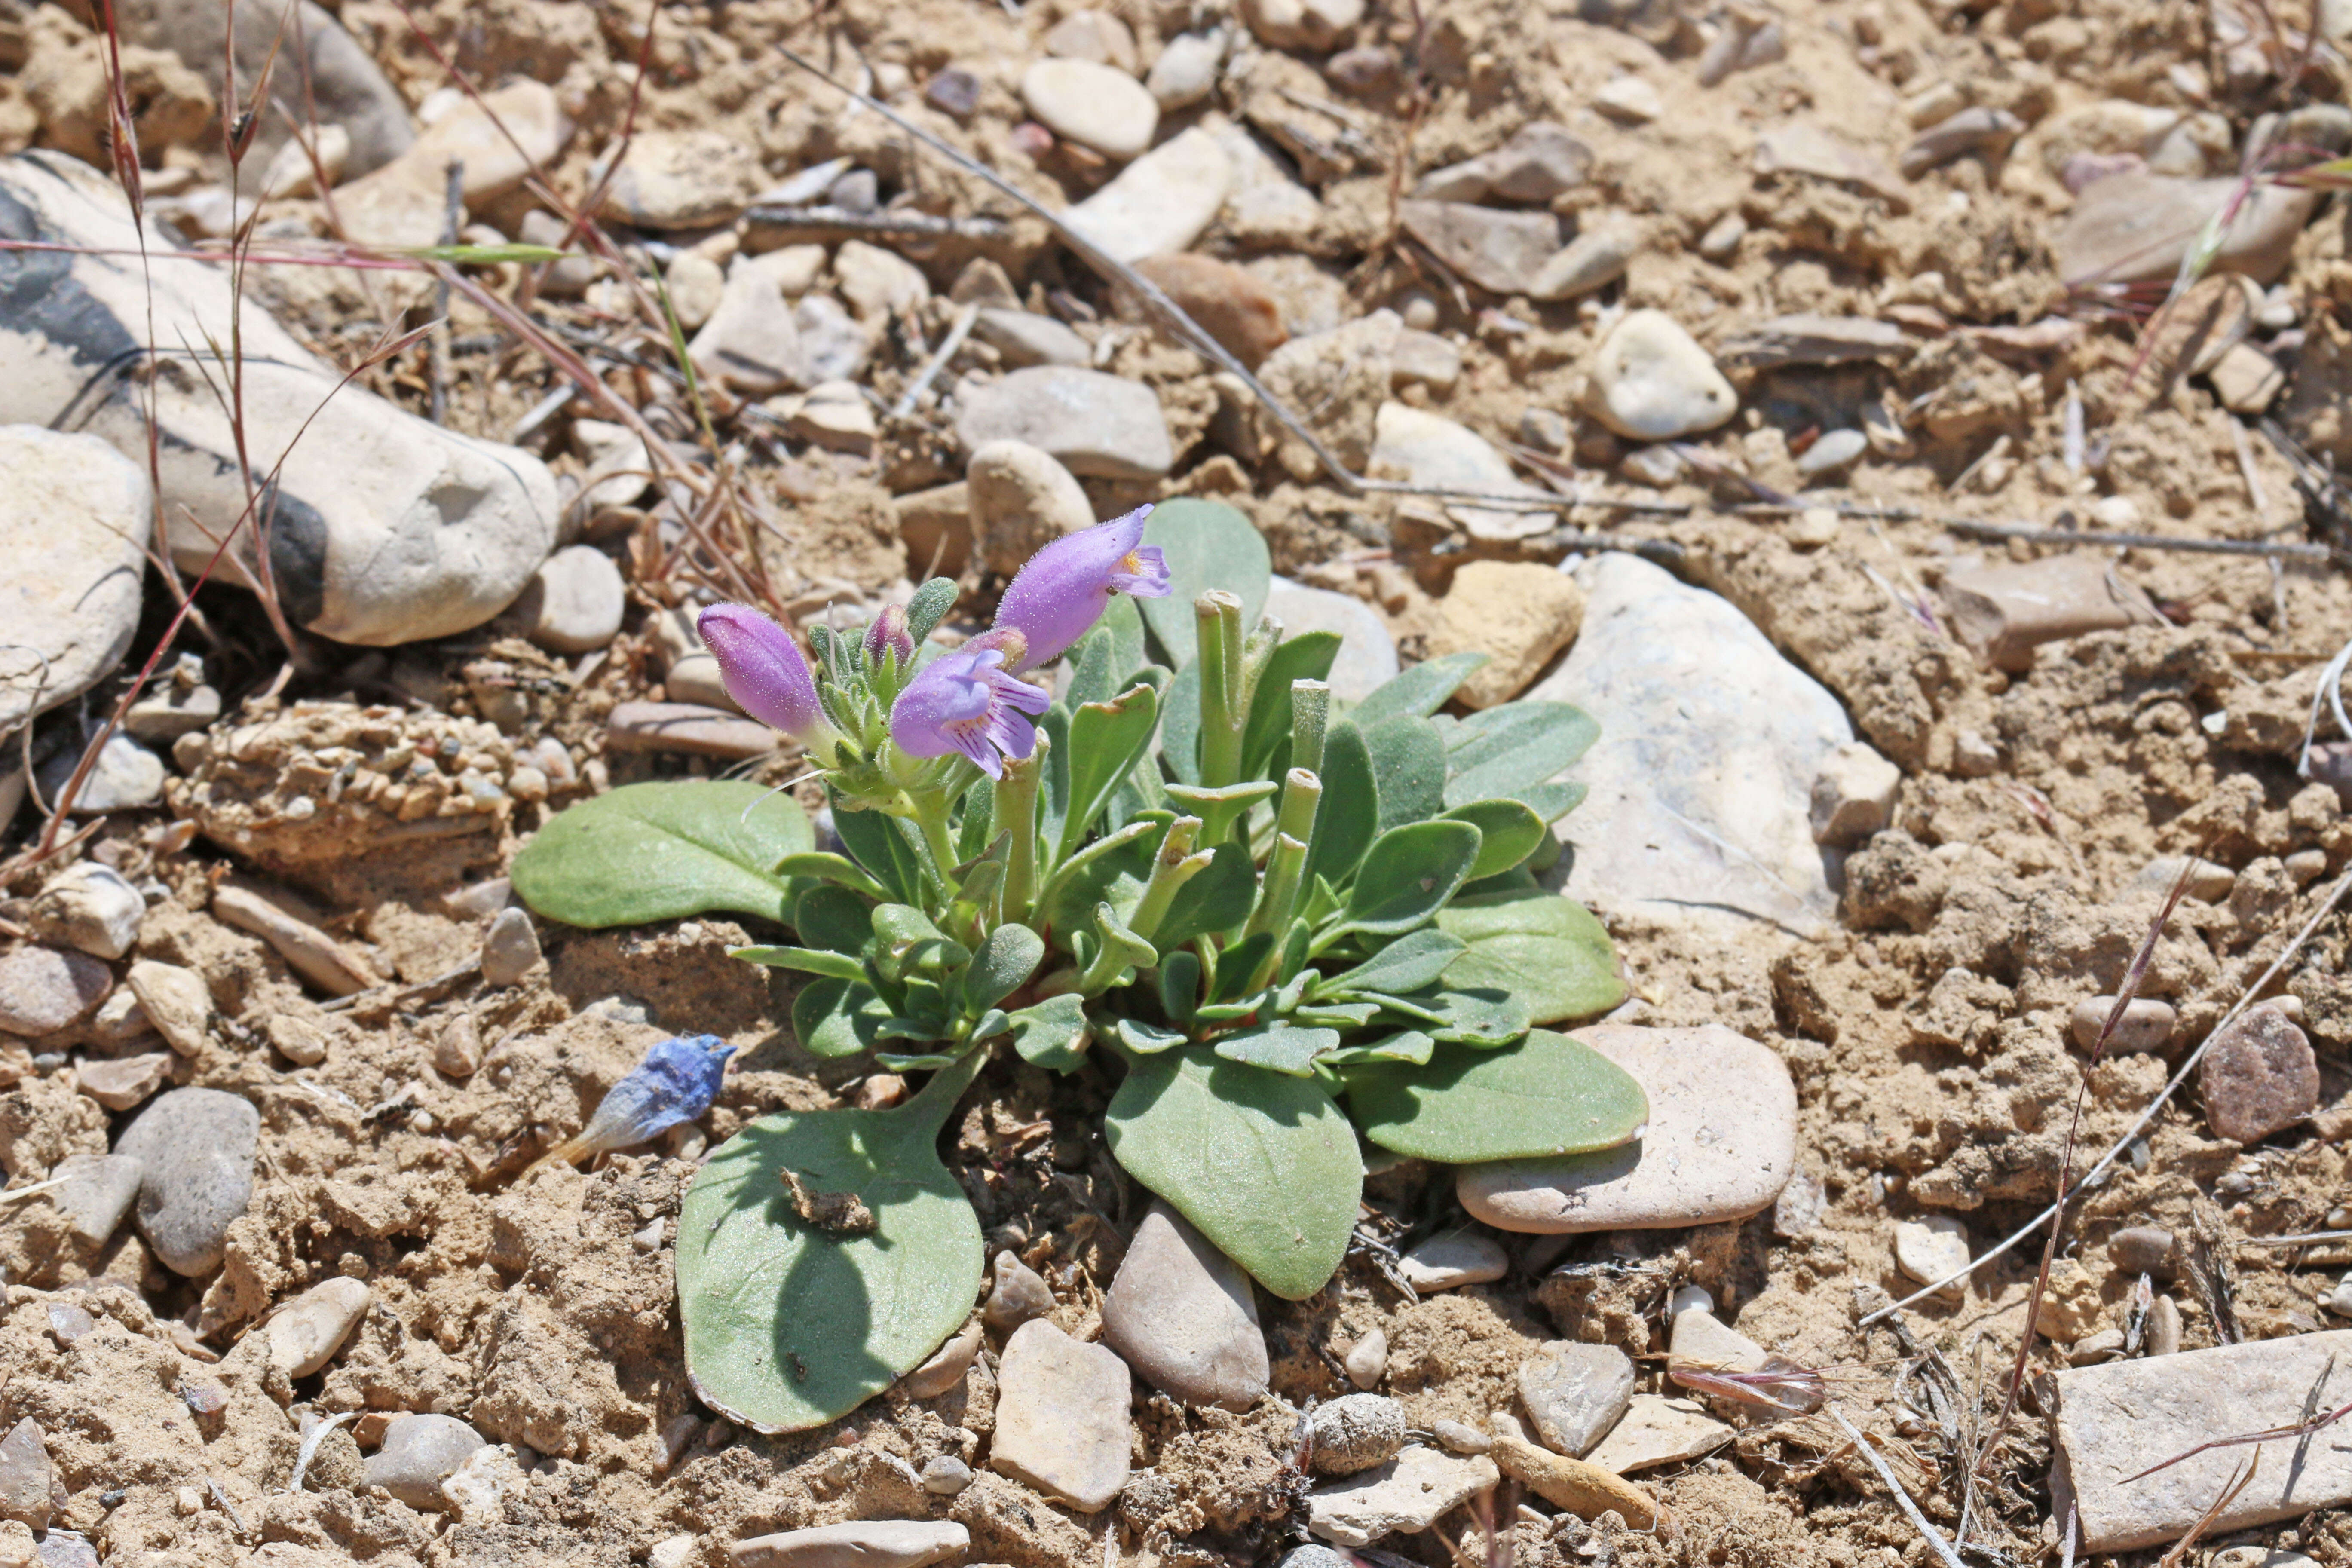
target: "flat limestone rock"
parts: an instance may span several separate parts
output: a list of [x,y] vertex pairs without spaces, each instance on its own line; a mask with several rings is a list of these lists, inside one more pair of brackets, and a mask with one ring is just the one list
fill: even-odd
[[1104,1341],[1148,1381],[1184,1403],[1246,1410],[1265,1394],[1271,1367],[1249,1277],[1162,1202],[1155,1201],[1136,1231],[1103,1303]]
[[957,433],[970,449],[998,439],[1018,440],[1044,450],[1076,475],[1114,479],[1157,479],[1173,467],[1174,453],[1158,395],[1145,384],[1100,372],[1051,365],[1022,369],[970,394],[957,425]]
[[1066,219],[1089,240],[1122,262],[1186,250],[1216,217],[1235,184],[1235,168],[1223,145],[1206,131],[1194,126],[1130,163],[1118,176],[1066,213]]
[[1775,1052],[1717,1025],[1679,1029],[1603,1024],[1578,1028],[1574,1037],[1620,1065],[1640,1083],[1650,1100],[1650,1121],[1640,1138],[1616,1149],[1553,1160],[1507,1162],[1462,1167],[1456,1193],[1470,1215],[1502,1230],[1544,1234],[1688,1226],[1743,1218],[1771,1205],[1793,1172],[1796,1153],[1796,1096],[1788,1070]]
[[1315,1536],[1342,1547],[1360,1548],[1396,1533],[1418,1533],[1465,1500],[1498,1483],[1500,1472],[1493,1460],[1484,1456],[1458,1456],[1414,1444],[1388,1462],[1319,1487],[1310,1493],[1308,1529]]
[[1585,1458],[1590,1462],[1618,1474],[1701,1458],[1730,1441],[1736,1434],[1734,1427],[1711,1416],[1693,1401],[1644,1394],[1633,1396],[1625,1415]]
[[2257,1454],[2260,1463],[2252,1479],[2208,1527],[2209,1538],[2352,1502],[2352,1447],[2335,1427],[2305,1443],[2293,1439],[2208,1450],[2153,1474],[2128,1479],[2221,1436],[2296,1426],[2324,1376],[2318,1408],[2335,1408],[2352,1357],[2352,1330],[2338,1330],[2060,1372],[2052,1484],[2053,1510],[2062,1515],[2070,1503],[2080,1510],[2084,1552],[2126,1552],[2184,1536]]
[[1585,1457],[1625,1415],[1634,1385],[1634,1369],[1629,1357],[1614,1345],[1556,1342],[1546,1345],[1541,1353],[1522,1363],[1516,1373],[1517,1390],[1540,1440],[1553,1450],[1574,1457]]
[[992,1468],[1084,1512],[1094,1513],[1110,1504],[1127,1480],[1133,1427],[1129,1411],[1130,1374],[1125,1363],[1109,1348],[1072,1340],[1045,1319],[1024,1322],[1008,1340],[998,1369],[999,1402],[990,1462]]
[[857,1521],[774,1533],[734,1542],[728,1551],[734,1568],[922,1568],[968,1551],[971,1538],[965,1525],[914,1519]]
[[1580,631],[1559,668],[1525,692],[1526,699],[1573,702],[1601,722],[1601,739],[1563,777],[1589,784],[1588,801],[1562,825],[1574,848],[1564,892],[1594,909],[1711,934],[1757,933],[1766,921],[1805,934],[1826,929],[1836,914],[1824,849],[1812,839],[1810,791],[1825,758],[1855,737],[1838,699],[1780,655],[1765,635],[1722,597],[1683,584],[1661,568],[1622,552],[1592,555],[1574,575],[1588,595]]

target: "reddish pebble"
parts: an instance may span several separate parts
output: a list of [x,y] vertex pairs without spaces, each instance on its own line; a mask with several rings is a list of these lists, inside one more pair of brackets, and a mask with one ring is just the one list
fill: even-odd
[[2306,1036],[2277,1007],[2266,1005],[2250,1009],[2210,1043],[2200,1069],[2200,1088],[2210,1125],[2216,1135],[2244,1144],[2255,1142],[2309,1116],[2317,1104],[2321,1086],[2315,1056]]

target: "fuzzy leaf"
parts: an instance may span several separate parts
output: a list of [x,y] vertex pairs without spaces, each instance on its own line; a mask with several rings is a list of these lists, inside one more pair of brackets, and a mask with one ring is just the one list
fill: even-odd
[[1336,1028],[1298,1026],[1276,1021],[1235,1032],[1218,1038],[1213,1048],[1220,1058],[1297,1077],[1311,1075],[1316,1058],[1339,1047],[1341,1038]]
[[861,954],[872,933],[872,903],[844,887],[821,884],[803,892],[794,906],[793,924],[803,945],[850,954]]
[[794,999],[792,1013],[794,1034],[810,1054],[824,1058],[852,1057],[870,1048],[881,1038],[880,1029],[892,1016],[888,1005],[867,984],[824,977],[804,986]]
[[1344,1255],[1357,1215],[1363,1173],[1353,1131],[1331,1097],[1315,1080],[1267,1072],[1195,1048],[1133,1060],[1106,1114],[1107,1141],[1122,1167],[1179,1211],[1211,1241],[1278,1298],[1296,1300],[1312,1294],[1330,1279]]
[[1481,843],[1477,829],[1465,822],[1414,822],[1384,831],[1366,853],[1338,930],[1398,935],[1433,918],[1459,889],[1478,854]]
[[589,929],[665,921],[716,910],[736,910],[782,922],[789,921],[793,893],[789,877],[772,869],[783,858],[813,849],[814,835],[804,811],[791,798],[742,781],[655,783],[628,785],[569,807],[542,826],[513,861],[515,891],[541,916]]
[[1625,990],[1606,931],[1580,903],[1538,889],[1460,899],[1438,916],[1438,928],[1468,942],[1469,950],[1445,973],[1448,985],[1462,989],[1490,989],[1504,992],[1525,1004],[1535,1025],[1591,1017],[1612,1009],[1624,999]]
[[1485,799],[1449,808],[1439,820],[1463,820],[1478,828],[1482,836],[1481,849],[1470,873],[1470,880],[1498,875],[1522,863],[1537,850],[1547,830],[1547,821],[1517,799]]
[[1412,666],[1373,690],[1354,709],[1352,716],[1365,729],[1398,715],[1426,716],[1437,711],[1468,677],[1489,661],[1489,655],[1469,651],[1448,655]]
[[1559,1033],[1536,1029],[1517,1045],[1484,1051],[1455,1046],[1443,1047],[1427,1068],[1360,1066],[1347,1072],[1349,1105],[1368,1141],[1401,1154],[1454,1163],[1573,1153],[1616,1146],[1630,1141],[1649,1117],[1646,1096],[1631,1076],[1596,1051]]
[[1445,753],[1438,728],[1427,719],[1407,715],[1384,721],[1364,731],[1364,742],[1377,784],[1377,823],[1381,830],[1434,817],[1444,808]]
[[1482,711],[1461,721],[1446,736],[1449,777],[1444,790],[1446,805],[1456,806],[1488,798],[1514,797],[1545,784],[1584,754],[1600,733],[1600,725],[1588,713],[1569,704],[1547,701],[1517,701]]
[[1242,770],[1244,779],[1267,775],[1268,764],[1292,734],[1291,685],[1297,679],[1321,680],[1328,674],[1342,642],[1338,633],[1312,631],[1288,637],[1275,649],[1255,685],[1244,736]]
[[1063,859],[1074,853],[1098,815],[1148,749],[1158,723],[1158,695],[1150,685],[1138,684],[1111,700],[1087,702],[1074,711],[1069,725],[1068,796],[1056,859]]
[[887,901],[910,902],[919,900],[923,890],[922,853],[910,839],[911,824],[902,832],[901,820],[877,811],[848,809],[837,795],[832,804],[835,830],[850,857],[885,889]]
[[978,1015],[992,1007],[1030,979],[1045,954],[1045,944],[1036,932],[1025,925],[1005,923],[989,933],[975,953],[964,975],[964,1004],[967,1014]]
[[1467,946],[1461,940],[1432,928],[1406,933],[1359,965],[1310,984],[1309,994],[1319,997],[1339,997],[1369,992],[1402,993],[1417,991],[1436,982]]
[[730,956],[752,963],[853,982],[864,982],[866,978],[865,963],[859,958],[845,952],[793,946],[746,946],[730,950]]
[[681,1205],[675,1264],[688,1368],[695,1393],[705,1404],[742,1426],[762,1433],[804,1430],[841,1416],[919,1363],[967,1319],[981,1279],[983,1249],[977,1215],[935,1150],[940,1129],[979,1063],[976,1052],[896,1110],[779,1112],[756,1120],[718,1151],[697,1174]]
[[1179,670],[1194,662],[1196,630],[1194,600],[1209,589],[1226,589],[1240,597],[1244,630],[1254,627],[1262,615],[1270,586],[1271,563],[1265,542],[1244,512],[1225,504],[1189,497],[1160,502],[1147,521],[1141,542],[1161,548],[1171,574],[1171,592],[1164,597],[1137,601],[1154,639],[1169,655],[1171,667]]
[[1215,848],[1212,864],[1177,890],[1155,933],[1155,943],[1161,952],[1170,952],[1201,934],[1229,930],[1247,920],[1257,892],[1256,870],[1245,848],[1229,842]]
[[1323,790],[1317,814],[1307,872],[1335,886],[1344,883],[1353,873],[1379,828],[1380,804],[1372,760],[1360,729],[1351,721],[1342,721],[1327,731],[1321,776]]
[[1008,1015],[1014,1049],[1025,1062],[1060,1073],[1074,1071],[1084,1063],[1088,1026],[1081,998],[1067,993]]

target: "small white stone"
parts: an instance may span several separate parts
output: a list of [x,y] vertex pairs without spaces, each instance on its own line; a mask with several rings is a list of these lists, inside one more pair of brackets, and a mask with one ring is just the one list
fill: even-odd
[[103,959],[121,959],[136,942],[147,911],[146,900],[120,873],[96,861],[82,861],[48,881],[33,902],[30,919],[37,937],[60,942]]
[[1369,1391],[1377,1387],[1384,1376],[1389,1354],[1389,1345],[1385,1331],[1376,1326],[1358,1339],[1343,1357],[1343,1365],[1350,1381],[1358,1389]]
[[518,603],[518,615],[525,618],[530,640],[542,647],[567,655],[589,652],[607,647],[617,634],[626,607],[626,587],[617,566],[609,556],[593,547],[581,543],[559,550],[542,564]]
[[1150,148],[1160,109],[1150,91],[1131,75],[1114,67],[1086,60],[1047,58],[1034,63],[1024,75],[1021,86],[1023,99],[1035,119],[1055,133],[1121,162],[1137,157]]
[[1214,135],[1194,126],[1130,163],[1118,176],[1064,214],[1065,220],[1116,259],[1130,263],[1148,256],[1180,252],[1188,248],[1214,220],[1235,184],[1234,164]]
[[1715,428],[1727,422],[1738,410],[1738,397],[1705,350],[1675,321],[1662,311],[1645,309],[1630,311],[1607,333],[1596,350],[1591,384],[1593,411],[1616,434],[1643,440],[1668,440]]
[[481,942],[480,959],[484,984],[493,987],[506,987],[520,984],[541,959],[541,947],[529,913],[520,908],[501,909]]
[[1481,1234],[1459,1230],[1439,1233],[1413,1247],[1400,1261],[1400,1275],[1417,1291],[1425,1294],[1499,1279],[1508,1271],[1508,1258],[1498,1242]]
[[1659,90],[1644,78],[1629,74],[1613,78],[1601,88],[1594,97],[1594,106],[1605,114],[1632,124],[1645,124],[1657,119],[1664,111]]
[[1147,76],[1146,86],[1163,111],[1183,108],[1203,100],[1213,89],[1224,48],[1224,37],[1219,33],[1184,33],[1168,41]]
[[1859,429],[1845,427],[1824,432],[1796,461],[1797,471],[1809,478],[1834,474],[1849,467],[1866,453],[1869,444],[1866,435]]
[[1318,1487],[1308,1496],[1308,1529],[1313,1535],[1344,1548],[1361,1548],[1396,1533],[1419,1533],[1462,1502],[1497,1484],[1501,1475],[1493,1460],[1484,1456],[1458,1456],[1414,1444],[1381,1465]]
[[929,283],[920,269],[895,252],[857,240],[845,241],[834,257],[834,271],[837,286],[852,314],[862,322],[882,321],[919,308],[929,298]]
[[300,1295],[273,1314],[264,1326],[267,1363],[290,1378],[305,1377],[316,1372],[331,1359],[366,1312],[373,1298],[367,1285],[355,1279],[341,1277],[325,1281]]
[[[1972,1259],[1966,1226],[1955,1217],[1945,1214],[1927,1214],[1916,1220],[1901,1221],[1895,1226],[1894,1250],[1896,1264],[1906,1277],[1919,1284],[1931,1286],[1966,1269]],[[1964,1274],[1943,1289],[1945,1296],[1956,1298],[1965,1296],[1969,1281]]]
[[1076,475],[1114,479],[1157,479],[1173,467],[1174,451],[1157,394],[1142,384],[1099,372],[1056,366],[1040,366],[1018,371],[969,394],[955,428],[971,449],[1001,439],[1019,440],[1047,453]]

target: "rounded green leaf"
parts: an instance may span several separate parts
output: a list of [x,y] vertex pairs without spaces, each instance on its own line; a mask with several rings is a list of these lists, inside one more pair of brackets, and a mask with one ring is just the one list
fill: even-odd
[[[1524,798],[1543,787],[1582,755],[1598,737],[1601,726],[1590,715],[1568,703],[1522,700],[1483,710],[1461,721],[1447,735],[1449,779],[1444,791],[1449,806],[1495,797]],[[1528,799],[1531,805],[1549,803],[1545,800]]]
[[1454,1163],[1568,1154],[1613,1147],[1632,1140],[1649,1117],[1647,1097],[1634,1079],[1605,1057],[1565,1035],[1538,1028],[1515,1045],[1485,1051],[1459,1046],[1440,1046],[1428,1067],[1366,1065],[1347,1069],[1349,1106],[1367,1140],[1401,1154]]
[[804,811],[790,797],[742,781],[695,781],[631,784],[571,806],[547,823],[516,858],[511,871],[514,889],[535,913],[572,925],[597,928],[677,919],[715,910],[731,910],[788,923],[792,913],[791,879],[772,869],[786,857],[812,850],[814,837]]
[[1465,650],[1413,665],[1370,692],[1352,713],[1359,724],[1366,728],[1400,714],[1425,717],[1436,711],[1468,677],[1491,660],[1489,654]]
[[1502,990],[1526,1004],[1533,1023],[1543,1024],[1595,1016],[1621,1004],[1626,992],[1607,932],[1587,910],[1575,901],[1539,889],[1460,899],[1438,915],[1438,928],[1466,942],[1470,948],[1445,971],[1449,987]]
[[1009,924],[998,926],[982,942],[964,975],[965,1011],[975,1016],[996,1005],[1030,978],[1045,956],[1045,945],[1037,933],[1025,925]]
[[1270,585],[1272,562],[1265,541],[1245,515],[1229,505],[1189,497],[1160,502],[1146,523],[1142,543],[1160,547],[1170,572],[1171,590],[1167,596],[1138,601],[1153,637],[1179,668],[1194,661],[1196,629],[1193,604],[1200,594],[1214,588],[1233,592],[1241,601],[1244,630],[1255,626],[1262,614]]
[[1546,832],[1547,823],[1535,810],[1516,799],[1493,799],[1475,801],[1448,810],[1440,820],[1467,821],[1479,829],[1483,837],[1480,851],[1469,875],[1472,880],[1497,875],[1524,862],[1537,850]]
[[1479,830],[1465,822],[1427,821],[1391,828],[1375,839],[1360,865],[1345,910],[1342,929],[1396,935],[1421,924],[1435,915],[1465,880],[1480,851]]
[[1444,809],[1447,763],[1443,736],[1435,723],[1425,718],[1402,714],[1375,724],[1363,732],[1377,788],[1379,826],[1383,829],[1434,817]]
[[735,1422],[764,1434],[801,1430],[836,1419],[922,1362],[969,1317],[982,1271],[982,1244],[978,1220],[958,1183],[940,1162],[934,1146],[941,1121],[984,1053],[975,1053],[898,1110],[781,1112],[754,1121],[703,1165],[682,1201],[675,1267],[689,1377],[698,1397]]
[[1105,1132],[1120,1166],[1175,1208],[1210,1240],[1277,1297],[1300,1300],[1327,1284],[1343,1258],[1357,1215],[1363,1168],[1347,1117],[1318,1083],[1220,1059],[1204,1049],[1193,1048],[1136,1059],[1108,1110]]

